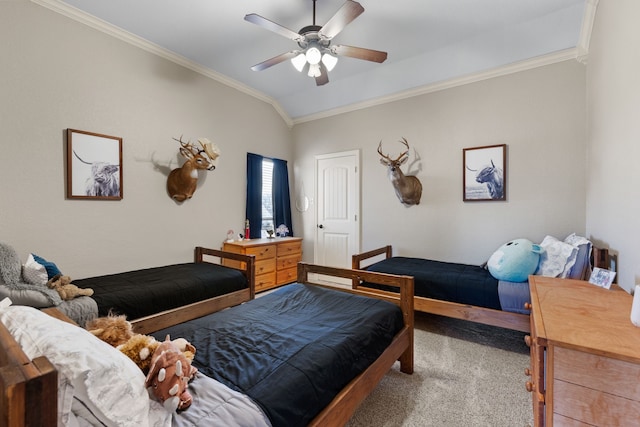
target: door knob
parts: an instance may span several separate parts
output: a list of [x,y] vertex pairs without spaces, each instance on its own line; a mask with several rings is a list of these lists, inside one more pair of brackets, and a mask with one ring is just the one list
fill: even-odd
[[320,225],[319,223],[318,228],[323,229],[324,227],[321,223]]

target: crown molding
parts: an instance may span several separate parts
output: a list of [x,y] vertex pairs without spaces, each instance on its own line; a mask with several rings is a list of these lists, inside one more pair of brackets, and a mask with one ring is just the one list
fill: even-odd
[[237,81],[194,62],[182,56],[120,28],[97,18],[69,5],[56,0],[31,0],[32,2],[44,7],[83,24],[151,53],[184,67],[258,99],[273,106],[290,129],[294,125],[291,118],[274,99]]
[[271,105],[289,128],[299,124],[384,104],[408,98],[435,92],[489,79],[536,68],[572,59],[577,60],[582,63],[586,63],[587,59],[590,39],[596,11],[599,0],[586,0],[581,31],[577,47],[510,64],[485,71],[426,85],[406,91],[361,102],[293,119],[289,115],[275,99],[237,81],[194,62],[151,42],[97,18],[58,0],[30,0],[35,3],[83,24],[168,60]]
[[494,78],[553,64],[569,60],[573,60],[577,59],[577,48],[572,48],[514,63],[481,72],[471,74],[457,78],[450,79],[442,81],[386,96],[373,99],[339,108],[326,111],[298,118],[293,121],[294,125],[363,109],[422,95]]
[[577,46],[577,60],[583,64],[587,64],[590,42],[591,36],[598,4],[600,0],[586,0],[581,30]]

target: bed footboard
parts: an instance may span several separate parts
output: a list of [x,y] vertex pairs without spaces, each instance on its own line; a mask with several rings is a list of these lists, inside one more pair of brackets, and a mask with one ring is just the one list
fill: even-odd
[[57,372],[51,363],[44,356],[31,360],[26,356],[4,325],[0,324],[0,425],[10,427],[36,426],[53,427],[57,425]]
[[345,425],[362,401],[367,397],[396,361],[400,360],[400,371],[412,375],[414,366],[414,296],[414,279],[410,276],[400,276],[381,273],[374,273],[361,270],[349,270],[302,263],[298,263],[298,275],[297,282],[322,286],[334,289],[336,288],[312,280],[312,275],[328,275],[342,278],[351,279],[354,283],[371,282],[400,288],[398,293],[391,293],[383,294],[372,292],[367,288],[339,289],[345,292],[387,300],[401,307],[405,326],[396,336],[393,341],[380,357],[362,373],[351,381],[334,399],[309,425],[316,427]]
[[[220,264],[222,264],[222,260],[227,259],[233,259],[231,260],[241,261],[241,266],[245,267],[240,269],[246,278],[249,285],[250,295],[250,299],[255,298],[255,255],[249,255],[239,254],[208,248],[200,247],[196,247],[194,257],[195,262],[207,262],[204,256],[208,256],[220,258]],[[232,269],[236,267],[228,267]]]

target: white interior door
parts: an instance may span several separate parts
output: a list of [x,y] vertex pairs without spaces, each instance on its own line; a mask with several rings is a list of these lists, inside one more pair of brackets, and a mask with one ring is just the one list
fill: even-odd
[[315,263],[334,267],[351,268],[351,256],[360,251],[360,181],[359,150],[316,156],[316,218]]

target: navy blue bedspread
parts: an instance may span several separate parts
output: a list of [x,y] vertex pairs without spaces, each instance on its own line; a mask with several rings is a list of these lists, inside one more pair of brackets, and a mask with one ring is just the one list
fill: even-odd
[[[501,310],[498,291],[498,280],[493,277],[488,270],[480,266],[437,261],[418,258],[402,257],[392,257],[376,263],[365,269],[370,271],[414,276],[415,295],[440,300]],[[378,286],[368,285],[374,287]]]
[[72,280],[74,284],[82,288],[92,288],[94,292],[93,298],[98,306],[99,316],[106,316],[110,310],[117,314],[123,314],[132,320],[162,311],[247,288],[248,283],[244,275],[238,270],[207,262],[200,263],[185,263],[137,270],[76,280]]
[[265,412],[274,426],[305,426],[329,403],[344,386],[378,358],[403,326],[403,317],[400,308],[388,302],[308,285],[291,284],[246,303],[154,333],[155,338],[163,341],[168,333],[173,338],[183,337],[194,344],[197,349],[193,363],[201,372],[251,397]]

